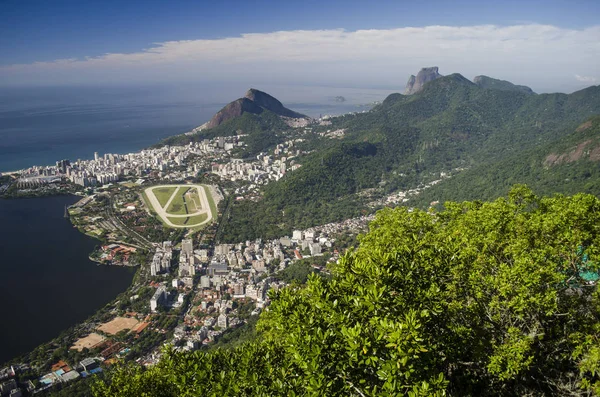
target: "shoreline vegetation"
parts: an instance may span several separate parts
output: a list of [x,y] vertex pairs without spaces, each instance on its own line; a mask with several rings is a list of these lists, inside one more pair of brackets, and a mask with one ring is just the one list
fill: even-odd
[[[129,229],[110,208],[116,201],[113,196],[125,195],[122,200],[136,203],[135,210],[122,211],[139,215],[157,230],[158,234],[155,239],[160,241],[175,237],[174,242],[182,241],[184,229],[179,232],[163,227],[162,223],[148,212],[153,209],[142,198],[143,190],[153,184],[137,185],[132,178],[128,178],[120,183],[97,190],[81,187],[71,183],[62,183],[55,189],[44,189],[48,186],[40,186],[36,189],[24,192],[19,190],[4,192],[0,196],[4,199],[30,199],[57,196],[75,195],[81,198],[65,209],[70,223],[82,234],[99,241],[99,245],[88,255],[88,259],[98,265],[135,268],[135,275],[127,289],[118,295],[103,307],[99,309],[87,319],[68,328],[55,338],[38,346],[31,351],[10,359],[0,365],[23,362],[31,362],[30,356],[40,357],[39,351],[53,350],[52,346],[63,346],[66,339],[71,340],[90,324],[98,323],[97,319],[106,317],[108,308],[118,306],[125,296],[132,296],[139,287],[141,279],[148,279],[147,271],[139,265],[149,262],[153,246],[149,244],[139,245],[133,236],[135,232]],[[208,187],[202,186],[207,193],[211,212],[216,213],[216,206]],[[105,214],[110,220],[95,218],[93,214]],[[130,250],[125,257],[121,252],[117,252],[115,256],[111,256],[112,251],[121,251]],[[197,228],[189,231],[197,235],[203,228]],[[108,255],[110,259],[102,258],[102,254]],[[131,231],[131,235],[123,231]],[[6,172],[1,177],[7,177]]]
[[[267,331],[267,338],[284,331],[286,315],[297,316],[297,330],[306,328],[301,313],[293,311],[296,303],[315,308],[314,302],[337,310],[337,303],[310,300],[332,286],[351,307],[352,288],[381,278],[382,273],[370,274],[368,262],[330,246],[332,263],[342,256],[341,267],[356,261],[359,270],[367,273],[346,286],[343,277],[330,284],[327,264],[317,266],[312,258],[321,254],[320,243],[314,236],[304,241],[304,236],[292,244],[289,237],[318,226],[367,217],[376,212],[380,226],[386,224],[385,214],[403,214],[396,222],[393,216],[388,219],[399,230],[414,220],[418,221],[406,236],[401,237],[397,259],[382,256],[385,251],[372,232],[371,247],[379,265],[398,259],[400,268],[406,252],[417,255],[408,244],[419,245],[423,225],[433,230],[439,225],[428,223],[437,209],[444,205],[444,192],[466,194],[477,181],[487,189],[476,199],[498,199],[490,202],[456,200],[440,213],[440,219],[466,220],[480,226],[475,217],[482,213],[479,208],[521,209],[524,216],[543,205],[562,204],[562,197],[539,199],[521,185],[506,200],[504,187],[491,176],[482,181],[475,178],[472,170],[493,165],[489,172],[504,170],[503,175],[514,173],[494,156],[522,156],[536,150],[535,159],[518,179],[503,179],[512,183],[537,183],[532,190],[540,189],[549,198],[553,193],[572,193],[597,186],[592,172],[584,172],[590,161],[599,161],[600,141],[596,133],[600,129],[600,117],[591,118],[587,123],[579,125],[588,114],[584,105],[600,98],[595,86],[566,96],[556,103],[564,107],[566,118],[560,111],[549,112],[547,103],[556,100],[554,94],[531,95],[483,89],[458,74],[435,79],[415,95],[393,94],[369,113],[311,120],[300,127],[289,126],[274,114],[245,114],[199,134],[174,136],[145,151],[125,155],[106,154],[103,158],[73,163],[73,169],[81,178],[81,186],[66,181],[59,189],[46,185],[35,186],[42,194],[75,190],[86,196],[68,209],[70,221],[78,230],[101,242],[90,255],[99,261],[137,267],[131,287],[82,324],[77,324],[59,337],[24,356],[44,371],[59,359],[77,363],[81,358],[98,357],[104,352],[94,346],[76,353],[67,347],[97,331],[100,324],[116,318],[135,319],[148,324],[152,332],[127,332],[105,335],[111,344],[105,369],[119,361],[139,360],[176,333],[199,332],[204,324],[180,324],[185,330],[178,329],[178,320],[191,302],[191,295],[186,295],[199,285],[200,275],[194,271],[183,270],[189,276],[189,285],[177,279],[175,283],[159,274],[166,256],[167,268],[182,257],[181,270],[190,266],[183,254],[184,237],[196,242],[208,272],[219,273],[217,265],[208,271],[209,263],[222,261],[227,272],[227,264],[239,260],[245,264],[246,278],[269,284],[269,276],[297,260],[309,260],[304,264],[309,272],[318,267],[319,275],[307,277],[314,294],[304,295],[301,285],[296,290],[279,285],[273,297],[287,297],[266,316],[260,316],[261,331]],[[218,185],[214,203],[208,194],[215,220],[199,230],[166,227],[144,190],[154,185],[180,185],[156,197],[162,208],[187,219],[188,209],[181,185]],[[356,336],[363,331],[346,322],[335,336],[326,329],[307,343],[308,363],[320,353],[310,350],[324,335],[340,338],[340,351],[353,351],[348,363],[367,354],[368,346],[380,345],[382,338],[360,345]],[[403,288],[420,288],[421,279],[406,279],[406,284],[386,295],[387,287],[375,281],[372,291],[361,290],[364,306],[359,318],[374,306],[369,304],[385,296],[401,299]],[[227,317],[222,328],[219,322],[221,309],[237,310],[223,303],[236,294],[233,283],[226,293],[208,291],[210,287],[198,293],[218,304],[207,320],[218,332],[227,329]],[[414,389],[428,383],[441,391],[457,376],[453,368],[440,374],[429,373],[433,366],[425,365]],[[270,264],[261,260],[264,254],[262,242],[286,240],[292,256]],[[103,176],[107,183],[89,180],[87,171],[103,167],[106,171],[118,164],[130,167],[117,184],[108,171]],[[19,196],[19,189],[3,182],[14,176],[0,176],[0,194]],[[435,338],[435,322],[428,319],[439,312],[414,312],[433,331],[427,338]],[[156,303],[166,295],[178,300],[178,309],[169,311]],[[595,156],[570,156],[573,147],[578,147],[584,138],[589,152]],[[427,302],[446,303],[433,293],[434,289],[419,291]],[[504,355],[498,355],[498,374],[510,375],[501,368],[512,359]],[[389,324],[382,318],[382,334],[397,326],[404,330],[407,324]],[[379,366],[377,356],[359,365],[360,373],[371,372],[360,365]],[[281,336],[288,339],[288,347],[303,340],[292,332]],[[314,313],[317,325],[344,319],[319,317],[322,313]],[[231,258],[228,245],[239,246],[239,257]],[[324,372],[318,382],[340,383]],[[425,356],[432,356],[430,346],[416,346]],[[242,257],[242,246],[261,256]],[[437,281],[439,274],[423,263],[423,268]],[[504,221],[502,210],[492,215],[494,222]],[[44,175],[63,175],[57,163],[56,172],[47,169]],[[398,277],[412,277],[419,273],[398,271]],[[266,351],[267,355],[287,355],[286,350]],[[541,149],[537,145],[537,139],[547,139],[548,145]],[[500,383],[493,375],[484,389]],[[447,247],[448,257],[461,243]],[[436,251],[433,239],[431,251],[418,252],[421,256]],[[456,332],[457,341],[461,336],[450,324],[445,331]],[[172,205],[171,198],[180,192],[181,199]],[[571,254],[578,251],[574,241],[568,249]],[[459,302],[471,311],[472,301]],[[468,351],[458,358],[469,363]],[[171,358],[181,356],[166,354],[166,369]],[[21,197],[36,193],[25,188]],[[251,360],[242,349],[240,359]],[[398,358],[389,360],[392,371]],[[515,339],[518,345],[533,342]],[[352,339],[349,350],[344,338]],[[447,364],[435,360],[431,363],[442,366]],[[579,196],[567,200],[592,199]],[[475,333],[483,330],[472,324]],[[312,335],[309,325],[304,335]],[[348,368],[348,374],[355,373],[355,368]],[[155,307],[149,311],[151,297]],[[458,290],[461,277],[455,278]],[[303,388],[317,387],[313,382]],[[392,236],[394,228],[385,228]],[[355,229],[348,234],[356,238]],[[553,280],[561,277],[552,273]]]

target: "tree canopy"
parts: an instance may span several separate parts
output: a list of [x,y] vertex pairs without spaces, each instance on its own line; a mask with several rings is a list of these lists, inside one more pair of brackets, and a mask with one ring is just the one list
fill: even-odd
[[597,275],[600,240],[600,200],[591,195],[537,197],[526,187],[518,186],[506,197],[492,202],[446,203],[446,209],[437,213],[401,208],[380,210],[358,248],[346,254],[333,269],[330,280],[312,274],[304,286],[296,285],[271,293],[272,304],[259,320],[256,339],[237,348],[187,353],[168,351],[158,364],[148,369],[129,365],[112,371],[109,379],[94,386],[96,396],[201,396],[224,395],[286,396],[309,395],[345,396],[516,395],[600,395],[600,293],[589,275]]

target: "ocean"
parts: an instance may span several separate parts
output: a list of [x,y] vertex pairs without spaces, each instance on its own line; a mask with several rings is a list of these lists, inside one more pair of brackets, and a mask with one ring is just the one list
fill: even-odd
[[[143,149],[169,136],[186,132],[202,124],[227,103],[244,95],[249,86],[231,83],[176,86],[78,87],[43,87],[3,88],[0,92],[0,172],[21,169],[35,165],[53,165],[58,159],[91,159],[95,153],[126,153]],[[133,279],[134,269],[100,266],[89,260],[88,255],[99,242],[77,231],[63,215],[64,207],[78,201],[76,196],[0,200],[0,319],[0,364],[58,336],[60,332],[82,321],[127,289]],[[373,102],[383,100],[393,90],[296,86],[258,86],[252,86],[273,95],[293,110],[315,117],[322,115],[335,115],[368,109]],[[335,97],[345,97],[342,103]]]
[[41,198],[0,200],[0,303],[0,364],[21,354],[32,350],[37,346],[56,337],[64,330],[84,320],[128,288],[136,269],[112,266],[99,266],[87,258],[99,241],[80,233],[64,216],[64,206],[74,204],[81,197],[71,196],[58,196]]
[[[105,86],[41,87],[3,88],[0,92],[0,172],[21,169],[36,165],[52,165],[60,159],[92,159],[95,153],[126,153],[140,150],[158,142],[165,137],[186,132],[202,124],[227,103],[244,95],[249,86],[241,84],[207,84],[136,86]],[[385,99],[394,90],[305,86],[257,86],[253,87],[264,91],[276,97],[291,109],[315,117],[326,114],[334,115],[367,109],[371,103]],[[336,97],[344,97],[344,102],[336,101]]]

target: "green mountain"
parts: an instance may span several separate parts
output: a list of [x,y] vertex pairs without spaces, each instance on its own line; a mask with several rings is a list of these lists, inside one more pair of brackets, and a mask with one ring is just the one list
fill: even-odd
[[245,96],[229,103],[213,116],[210,121],[205,124],[203,129],[196,133],[172,136],[161,141],[156,147],[167,145],[184,145],[191,142],[196,142],[220,136],[230,136],[238,134],[246,134],[250,135],[245,140],[248,145],[247,155],[255,154],[281,142],[281,137],[279,133],[289,128],[282,118],[306,118],[307,116],[293,111],[283,106],[281,102],[267,93],[251,88]]
[[305,115],[295,112],[283,106],[283,104],[275,98],[264,92],[251,88],[242,99],[240,98],[228,104],[213,116],[210,121],[206,124],[206,128],[214,128],[228,121],[239,117],[247,113],[258,115],[265,111],[269,111],[280,116],[292,118],[305,118]]
[[425,206],[434,201],[457,201],[479,199],[483,200],[492,199],[505,194],[514,184],[527,184],[540,194],[549,195],[556,193],[571,194],[582,192],[598,195],[600,191],[600,116],[595,116],[578,126],[564,130],[559,138],[552,142],[516,153],[504,159],[480,164],[434,186],[415,199],[410,203],[421,206]]
[[474,77],[474,83],[483,88],[488,89],[494,89],[508,91],[513,91],[522,92],[528,94],[535,94],[532,89],[526,86],[516,85],[508,81],[504,80],[495,79],[484,75]]
[[199,142],[205,139],[209,139],[221,136],[231,136],[239,134],[249,134],[244,140],[248,146],[247,154],[250,155],[258,153],[282,142],[281,132],[289,129],[289,126],[282,120],[280,116],[268,110],[263,110],[258,114],[247,112],[239,116],[228,120],[213,128],[205,129],[193,134],[185,134],[173,136],[165,139],[154,147],[160,147],[166,145],[183,145],[193,142]]
[[[412,95],[391,94],[383,103],[367,113],[335,118],[327,129],[346,129],[344,140],[328,141],[315,137],[314,153],[300,160],[303,166],[279,181],[269,184],[264,190],[264,197],[257,203],[233,203],[230,220],[224,227],[224,240],[231,241],[253,237],[273,237],[290,232],[292,228],[309,226],[338,220],[372,210],[366,205],[372,196],[415,187],[421,182],[434,179],[440,172],[460,168],[491,170],[491,165],[513,157],[536,152],[540,147],[559,140],[566,130],[574,128],[592,115],[600,114],[600,86],[595,86],[570,94],[548,94],[532,95],[519,91],[484,89],[458,74],[438,78],[425,84],[422,90]],[[507,191],[498,184],[491,182],[495,197]],[[466,184],[462,188],[468,190],[470,185]],[[437,199],[445,200],[443,193]]]

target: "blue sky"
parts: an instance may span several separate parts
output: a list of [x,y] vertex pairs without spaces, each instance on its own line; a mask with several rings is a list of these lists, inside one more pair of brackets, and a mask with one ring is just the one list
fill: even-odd
[[[522,39],[537,40],[528,44],[548,49],[539,59],[554,71],[551,76],[565,74],[565,81],[556,84],[556,89],[575,89],[583,83],[595,83],[599,77],[599,47],[592,45],[598,36],[600,0],[547,1],[352,1],[196,1],[142,1],[0,0],[0,84],[32,81],[42,83],[82,83],[94,81],[146,80],[165,79],[195,80],[227,78],[218,72],[235,73],[241,78],[266,79],[270,74],[247,71],[253,69],[272,68],[274,79],[285,80],[291,74],[298,75],[297,83],[308,83],[319,73],[324,73],[321,83],[331,80],[333,84],[385,85],[394,83],[392,75],[380,74],[382,78],[366,77],[361,73],[386,68],[386,51],[390,55],[389,66],[398,68],[403,80],[420,62],[438,63],[442,74],[446,65],[454,69],[445,72],[461,72],[458,61],[442,51],[448,47],[443,33],[430,35],[431,27],[440,26],[458,28],[493,25],[499,38],[491,39],[489,31],[450,32],[451,46],[458,40],[488,48],[492,51],[507,51],[507,57],[520,60],[519,68],[526,74],[535,70],[533,57],[525,62],[531,47],[513,48],[497,47],[500,40],[524,43]],[[379,32],[396,32],[392,41],[412,40],[441,49],[440,57],[404,46],[396,47],[390,43],[377,54],[370,49],[378,46],[379,36],[371,38],[353,58],[334,52],[329,60],[325,54],[314,54],[314,49],[336,29],[350,33],[373,29]],[[81,61],[110,54],[140,54],[157,46],[161,48],[161,65],[147,57],[105,60],[85,63]],[[238,52],[231,50],[240,46],[273,54],[271,59],[263,56],[258,59],[249,51],[232,66],[230,61]],[[565,62],[563,51],[570,46],[566,41],[575,34],[590,46],[578,45],[577,52],[569,53],[570,62]],[[219,46],[246,34],[263,34],[225,48]],[[513,65],[507,62],[503,69],[493,64],[490,71],[507,71],[505,79],[515,75]],[[308,34],[288,34],[275,37],[273,32],[320,32],[320,39]],[[297,62],[314,66],[315,73],[303,73]],[[344,41],[358,40],[354,35],[348,34],[332,47],[341,48]],[[516,35],[502,29],[511,26],[528,27]],[[392,56],[397,49],[415,62],[403,61]],[[486,65],[477,58],[476,63],[482,70],[475,74],[489,74]],[[395,30],[409,27],[424,28],[419,32]],[[285,48],[297,46],[295,55],[285,54]],[[58,64],[30,66],[36,62],[50,63],[66,59]],[[536,81],[543,90],[552,90],[553,86]],[[196,41],[198,45],[174,46],[188,41]],[[168,57],[161,43],[170,42]],[[479,49],[475,57],[490,58]],[[532,26],[547,26],[555,29],[531,29]],[[563,43],[554,49],[557,38]],[[572,59],[580,52],[582,59]],[[328,77],[327,70],[337,70]],[[198,73],[192,73],[198,64]],[[221,60],[217,53],[225,54]]]

